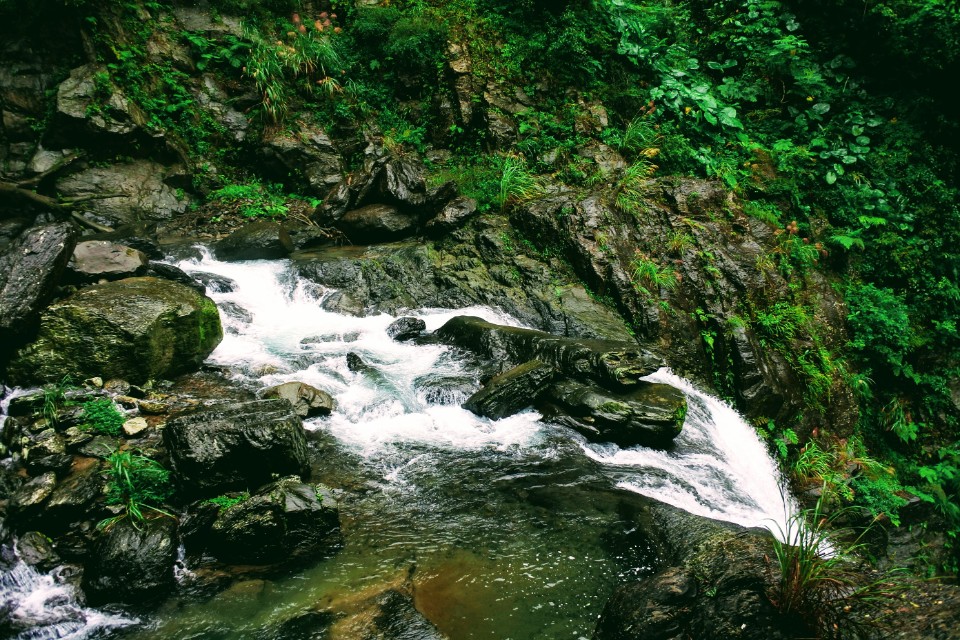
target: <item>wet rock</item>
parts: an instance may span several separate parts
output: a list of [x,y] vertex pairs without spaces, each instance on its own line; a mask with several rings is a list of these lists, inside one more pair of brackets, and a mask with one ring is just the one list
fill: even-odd
[[537,360],[532,360],[493,378],[479,391],[471,396],[462,406],[475,414],[495,419],[503,419],[535,404],[537,400],[544,392],[556,374],[556,369]]
[[221,302],[219,308],[226,316],[245,324],[249,324],[253,321],[253,317],[251,313],[243,307],[236,303],[232,302]]
[[[35,227],[24,232],[14,241],[0,257],[0,332],[11,337],[18,337],[34,325],[41,311],[50,300],[72,254],[78,235],[70,224],[61,223]],[[12,347],[9,343],[0,349]]]
[[405,341],[413,339],[419,336],[426,328],[426,324],[422,319],[411,317],[400,317],[389,325],[386,330],[387,335],[392,339],[396,341]]
[[509,369],[534,358],[551,365],[566,376],[586,376],[605,386],[615,388],[640,385],[640,378],[654,372],[663,365],[662,359],[632,343],[594,340],[582,340],[557,336],[533,330],[494,324],[472,316],[456,316],[436,331],[436,336],[444,343],[468,349]]
[[119,448],[118,441],[115,437],[103,435],[96,435],[80,444],[77,451],[78,454],[91,458],[106,459]]
[[423,396],[424,401],[431,404],[450,405],[462,405],[477,389],[477,381],[469,377],[448,377],[436,378],[431,375],[415,380],[415,386]]
[[461,227],[477,213],[477,204],[476,200],[461,195],[445,205],[437,215],[429,220],[425,226],[426,233],[432,237],[439,237],[447,234]]
[[90,603],[94,605],[116,602],[135,604],[156,600],[170,591],[174,585],[174,567],[177,552],[176,521],[168,517],[158,517],[142,522],[137,529],[129,518],[123,518],[101,534],[86,566],[83,578],[83,589]]
[[12,495],[10,499],[10,508],[15,512],[20,512],[28,515],[35,512],[52,494],[57,484],[56,473],[49,471],[33,478],[19,487]]
[[124,422],[122,426],[124,434],[128,437],[135,437],[141,434],[149,428],[149,426],[145,418],[141,417],[135,417]]
[[193,272],[192,277],[204,285],[207,291],[211,293],[230,293],[235,291],[238,285],[234,280],[227,277],[205,272]]
[[[74,69],[70,73],[70,77],[63,81],[57,90],[56,115],[65,124],[64,129],[81,128],[89,133],[125,136],[137,131],[146,121],[145,115],[136,105],[129,101],[121,91],[110,82],[109,72],[104,68],[88,64]],[[103,105],[98,95],[102,90],[100,85],[102,78],[109,85],[109,95]]]
[[52,533],[68,529],[75,520],[89,520],[91,505],[103,495],[105,482],[100,473],[100,460],[91,458],[76,458],[69,474],[58,483],[44,509],[42,520],[48,525],[44,528]]
[[330,188],[338,184],[342,177],[342,169],[339,152],[327,134],[320,129],[298,121],[294,126],[294,130],[280,129],[275,133],[266,135],[263,141],[263,145],[257,152],[261,163],[260,168],[267,174],[281,180],[289,180],[291,176],[306,193],[325,195]]
[[27,466],[33,472],[51,471],[65,471],[70,465],[73,457],[66,453],[66,444],[63,438],[53,428],[48,428],[38,434],[31,436],[28,443],[24,444],[22,448],[22,455]]
[[42,315],[38,339],[21,350],[10,365],[9,378],[19,382],[58,381],[68,374],[76,380],[97,375],[122,378],[138,384],[150,379],[174,376],[197,368],[223,338],[217,307],[211,300],[180,284],[155,278],[143,277],[90,286],[48,308]]
[[247,224],[214,245],[213,252],[219,260],[232,261],[285,258],[294,248],[289,234],[281,224],[273,221],[258,221]]
[[353,372],[370,373],[378,373],[376,369],[365,363],[359,355],[353,352],[349,352],[346,356],[347,365],[349,370]]
[[370,244],[398,239],[413,234],[416,230],[419,217],[415,214],[402,213],[396,206],[382,204],[373,204],[347,212],[337,223],[337,228],[343,232],[354,244]]
[[327,640],[329,636],[329,630],[336,618],[332,613],[324,611],[306,611],[295,615],[276,626],[268,629],[268,636],[277,640]]
[[219,560],[238,563],[273,563],[299,557],[304,557],[331,552],[341,544],[338,504],[328,489],[322,485],[305,484],[297,477],[287,477],[264,487],[248,499],[220,513],[210,530],[210,549]]
[[668,446],[681,431],[687,408],[686,398],[682,392],[669,385],[650,383],[644,383],[624,393],[618,393],[572,380],[562,380],[550,387],[549,398],[568,412],[575,420],[562,422],[574,427],[592,440],[602,442],[612,442],[622,447],[640,445],[654,447]]
[[166,279],[190,287],[202,295],[206,295],[206,287],[181,269],[173,265],[157,262],[149,262],[145,275]]
[[274,474],[309,476],[309,463],[306,438],[300,418],[294,413],[289,402],[278,398],[230,404],[177,418],[168,422],[163,432],[164,443],[168,450],[177,479],[189,494],[213,496],[224,491],[256,488],[271,479]]
[[373,602],[375,609],[368,630],[364,633],[363,637],[387,640],[444,640],[448,637],[442,633],[416,608],[412,598],[398,590],[392,589],[375,598]]
[[26,564],[36,568],[39,572],[47,572],[60,564],[61,560],[55,550],[51,539],[38,531],[30,531],[20,535],[16,545],[17,556]]
[[326,392],[301,382],[292,381],[265,389],[262,394],[264,398],[280,398],[288,401],[301,418],[329,415],[336,407],[336,400]]
[[68,269],[72,280],[81,283],[89,283],[101,280],[117,280],[129,277],[143,275],[146,270],[149,259],[145,254],[130,247],[103,240],[82,241],[76,245]]
[[198,104],[203,108],[205,112],[215,119],[233,142],[241,143],[246,140],[250,122],[245,114],[230,106],[230,98],[219,84],[214,76],[210,74],[203,74],[200,85],[195,92]]

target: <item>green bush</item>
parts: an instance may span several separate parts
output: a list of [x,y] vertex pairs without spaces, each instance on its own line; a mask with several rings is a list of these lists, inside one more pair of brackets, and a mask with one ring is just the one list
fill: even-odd
[[222,513],[237,505],[242,503],[250,498],[250,494],[245,492],[233,495],[221,495],[207,500],[207,502],[216,506],[219,508],[219,512]]
[[82,421],[82,428],[89,429],[97,433],[116,437],[122,433],[122,426],[126,419],[109,398],[101,398],[83,403]]
[[909,351],[912,332],[908,308],[902,298],[889,288],[881,288],[867,282],[847,288],[846,299],[849,308],[848,321],[851,332],[850,347],[861,353],[874,369],[880,371],[892,369],[895,374],[900,374],[906,363],[906,357]]

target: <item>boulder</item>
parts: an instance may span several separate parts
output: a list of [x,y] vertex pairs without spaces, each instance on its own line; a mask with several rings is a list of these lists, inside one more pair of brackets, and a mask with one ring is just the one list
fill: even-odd
[[495,419],[501,419],[517,413],[527,407],[534,405],[556,374],[556,369],[537,360],[532,360],[493,378],[479,391],[471,396],[462,406],[475,414]]
[[30,566],[35,567],[38,571],[45,572],[49,571],[61,563],[61,559],[54,549],[53,542],[45,535],[36,531],[30,531],[21,535],[16,543],[17,556],[25,563]]
[[401,212],[396,206],[384,204],[372,204],[347,212],[337,223],[337,228],[341,231],[355,244],[369,244],[397,239],[413,234],[417,229],[418,218],[416,214]]
[[411,317],[401,317],[393,322],[386,328],[386,332],[389,337],[396,341],[405,341],[413,339],[419,336],[426,328],[426,324],[422,319]]
[[301,418],[329,415],[336,407],[336,402],[330,394],[305,383],[292,381],[265,389],[262,393],[263,398],[279,398],[287,400]]
[[213,252],[219,260],[232,261],[284,258],[291,253],[294,249],[289,233],[280,223],[272,221],[257,221],[245,225],[214,245]]
[[27,467],[32,471],[57,471],[61,472],[69,468],[73,457],[66,453],[66,444],[62,436],[52,428],[47,428],[39,433],[30,435],[27,442],[22,445],[22,455]]
[[212,300],[181,284],[156,278],[141,277],[90,286],[51,306],[42,314],[38,339],[15,354],[8,376],[19,383],[58,381],[68,374],[76,381],[95,376],[122,378],[138,384],[150,379],[173,376],[196,369],[221,341],[222,333],[218,311]]
[[500,363],[503,368],[512,368],[533,359],[549,364],[565,375],[575,378],[585,376],[606,387],[623,388],[639,385],[641,377],[651,374],[664,365],[661,358],[631,343],[599,340],[585,340],[557,336],[534,330],[494,324],[474,316],[456,316],[436,331],[437,338],[444,343],[468,349],[487,359]]
[[82,586],[90,604],[95,605],[118,602],[129,604],[138,604],[155,600],[169,592],[174,587],[174,568],[177,552],[176,521],[168,517],[156,517],[135,526],[129,517],[122,519],[101,534],[85,568]]
[[134,437],[139,435],[150,427],[149,426],[145,418],[141,417],[134,417],[124,422],[122,426],[122,430],[127,437]]
[[461,195],[445,205],[437,215],[429,220],[425,226],[426,233],[432,237],[439,237],[447,234],[461,227],[477,213],[477,204],[476,200]]
[[238,285],[235,281],[227,277],[211,273],[203,272],[194,272],[192,277],[204,285],[206,291],[213,293],[230,293],[236,290]]
[[602,442],[612,442],[622,447],[640,445],[654,447],[667,447],[681,431],[687,408],[686,398],[682,392],[669,385],[654,383],[644,383],[623,393],[606,390],[593,385],[567,379],[558,382],[551,386],[548,393],[550,400],[564,409],[574,420],[558,420],[564,424],[574,427],[592,440]]
[[77,243],[68,267],[72,280],[81,283],[89,283],[101,280],[116,280],[145,274],[149,259],[146,254],[130,247],[103,240],[92,240]]
[[288,180],[292,177],[305,192],[325,195],[330,188],[338,184],[342,178],[342,169],[339,152],[325,132],[302,122],[294,124],[297,130],[279,129],[273,134],[265,135],[263,145],[257,152],[259,157],[261,170],[266,174],[282,180]]
[[0,334],[17,337],[33,326],[41,311],[53,296],[54,290],[70,259],[76,243],[77,234],[71,224],[59,223],[30,228],[21,234],[0,258]]
[[173,265],[164,263],[151,261],[147,267],[146,275],[165,279],[180,283],[193,289],[202,295],[206,295],[206,287],[181,269]]
[[247,564],[272,563],[331,552],[341,545],[338,505],[327,486],[304,484],[298,477],[286,477],[262,488],[248,499],[220,513],[210,529],[210,551],[221,561]]
[[306,478],[310,470],[305,432],[301,422],[288,401],[277,398],[223,405],[217,408],[187,415],[169,421],[163,431],[163,439],[169,453],[176,477],[187,493],[210,497],[226,491],[256,488],[269,481],[275,475],[297,475]]

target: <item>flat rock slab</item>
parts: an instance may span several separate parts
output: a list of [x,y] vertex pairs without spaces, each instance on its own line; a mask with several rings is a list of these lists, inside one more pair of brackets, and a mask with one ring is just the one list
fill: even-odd
[[495,419],[503,419],[535,404],[537,400],[544,392],[556,374],[556,369],[537,360],[532,360],[491,379],[481,390],[474,394],[462,406],[475,414]]
[[69,265],[70,275],[78,282],[94,282],[101,279],[115,280],[144,274],[150,259],[146,254],[131,247],[103,240],[91,240],[78,243],[74,251]]

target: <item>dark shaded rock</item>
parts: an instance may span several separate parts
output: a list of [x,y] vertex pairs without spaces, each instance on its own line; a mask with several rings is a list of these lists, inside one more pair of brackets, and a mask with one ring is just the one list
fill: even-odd
[[176,521],[168,517],[157,517],[141,523],[137,529],[129,518],[122,519],[101,534],[85,568],[83,579],[83,589],[89,602],[94,605],[116,602],[135,604],[156,600],[170,591],[174,585],[174,566],[177,552]]
[[236,281],[226,277],[211,273],[203,272],[193,272],[192,277],[204,285],[207,291],[214,293],[229,293],[235,291],[237,287]]
[[503,419],[535,404],[556,374],[556,369],[537,360],[531,360],[491,379],[482,389],[471,396],[462,406],[475,414],[495,419]]
[[654,372],[663,365],[662,359],[632,343],[594,340],[582,340],[557,336],[533,330],[494,324],[473,316],[456,316],[436,331],[436,336],[444,343],[468,349],[484,357],[500,363],[503,368],[511,368],[532,359],[537,359],[554,367],[563,374],[572,377],[586,376],[605,386],[616,388],[640,385],[640,378]]
[[178,283],[156,278],[142,277],[90,286],[48,308],[42,315],[38,339],[17,354],[9,369],[10,378],[19,382],[58,381],[67,375],[80,380],[95,376],[123,378],[135,383],[142,383],[151,378],[169,377],[196,369],[222,340],[222,330],[217,309],[213,301]]
[[267,399],[231,404],[180,417],[168,422],[163,432],[164,443],[168,449],[177,479],[187,492],[196,495],[212,496],[225,491],[255,488],[269,481],[274,474],[285,475],[294,474],[306,478],[310,471],[305,433],[300,419],[286,400]]
[[[0,333],[10,337],[18,337],[34,324],[41,311],[53,296],[54,290],[70,259],[77,239],[77,233],[70,224],[62,223],[35,227],[24,232],[12,243],[0,258]],[[1,350],[12,347],[8,342]]]
[[105,459],[118,449],[118,440],[114,437],[103,435],[93,435],[93,437],[80,444],[78,449],[78,453],[87,457]]
[[19,487],[10,497],[10,508],[15,512],[20,512],[28,515],[36,512],[41,505],[52,495],[57,483],[55,472],[49,471],[31,479]]
[[278,625],[267,630],[268,637],[278,640],[328,640],[330,627],[336,619],[334,613],[323,611],[307,611],[295,615]]
[[461,227],[477,213],[477,201],[471,198],[461,196],[446,204],[437,215],[429,220],[425,226],[426,233],[433,237],[438,237],[449,233]]
[[681,431],[687,408],[686,398],[682,392],[669,385],[654,383],[644,383],[623,393],[613,392],[569,379],[559,381],[550,387],[549,398],[577,420],[562,423],[572,426],[592,440],[602,442],[612,442],[622,447],[639,445],[655,447],[668,446]]
[[152,260],[162,259],[165,254],[155,238],[156,224],[146,223],[148,224],[131,224],[121,226],[112,232],[97,233],[92,236],[85,236],[87,240],[101,240],[113,242],[135,249],[145,254]]
[[262,393],[263,398],[279,398],[287,400],[301,418],[329,415],[336,407],[336,401],[326,392],[301,382],[292,381],[265,389]]
[[42,521],[48,524],[43,528],[52,533],[65,530],[76,520],[88,519],[91,505],[103,495],[105,482],[100,473],[101,467],[100,460],[91,458],[76,458],[69,474],[58,483],[43,511]]
[[219,307],[224,314],[232,319],[237,320],[243,323],[248,324],[252,322],[253,318],[252,314],[244,308],[238,304],[233,302],[221,302]]
[[349,370],[353,372],[372,373],[378,373],[376,369],[365,363],[359,355],[353,352],[349,352],[346,356],[347,365]]
[[394,340],[399,341],[406,341],[418,337],[426,328],[426,324],[422,319],[411,317],[401,317],[390,324],[386,329],[387,335]]
[[79,283],[89,283],[101,280],[117,280],[129,277],[144,275],[149,259],[145,254],[130,247],[103,240],[90,240],[77,243],[68,268],[72,280]]
[[28,468],[33,472],[54,471],[60,472],[68,469],[72,461],[72,456],[66,453],[66,444],[63,438],[52,428],[48,428],[37,434],[30,436],[29,441],[22,446],[22,454]]
[[219,560],[237,563],[273,563],[297,557],[306,557],[331,552],[341,544],[338,503],[326,486],[303,483],[298,477],[287,477],[263,487],[248,499],[220,513],[211,527],[209,548]]
[[213,252],[219,260],[231,261],[284,258],[294,250],[294,246],[287,230],[279,223],[271,221],[258,221],[247,224],[213,245]]
[[55,550],[51,539],[38,531],[29,531],[20,536],[16,545],[17,554],[22,561],[42,572],[48,572],[59,564],[61,560]]
[[618,587],[608,602],[598,624],[594,637],[599,640],[668,639],[684,637],[685,617],[689,616],[696,599],[696,582],[680,567],[671,567],[641,582]]
[[182,284],[193,289],[202,295],[206,295],[206,287],[177,266],[159,262],[150,262],[148,265],[146,275],[161,278]]
[[416,380],[414,384],[423,396],[424,401],[431,404],[450,405],[461,405],[472,395],[476,392],[478,384],[475,379],[468,377],[447,377],[437,378],[430,375]]
[[370,630],[365,633],[364,638],[376,638],[386,640],[443,640],[447,638],[416,608],[412,598],[398,590],[392,588],[374,599],[376,611],[372,618]]
[[372,204],[348,212],[336,223],[338,228],[355,244],[370,244],[398,239],[413,234],[417,229],[418,218],[416,214],[403,213],[395,206],[384,204]]
[[91,65],[84,65],[72,70],[69,77],[61,83],[57,91],[56,112],[57,118],[65,125],[64,129],[81,128],[90,133],[109,134],[116,136],[125,136],[137,131],[146,121],[146,117],[136,105],[129,101],[117,87],[111,86],[106,104],[101,105],[98,96],[97,78],[102,77],[109,78],[109,72],[104,68]]
[[339,183],[342,177],[342,170],[339,152],[325,132],[317,128],[308,126],[301,122],[297,122],[295,131],[280,128],[277,132],[265,136],[262,147],[257,151],[261,164],[261,170],[279,180],[289,181],[292,176],[296,184],[307,193],[325,195],[330,188]]

